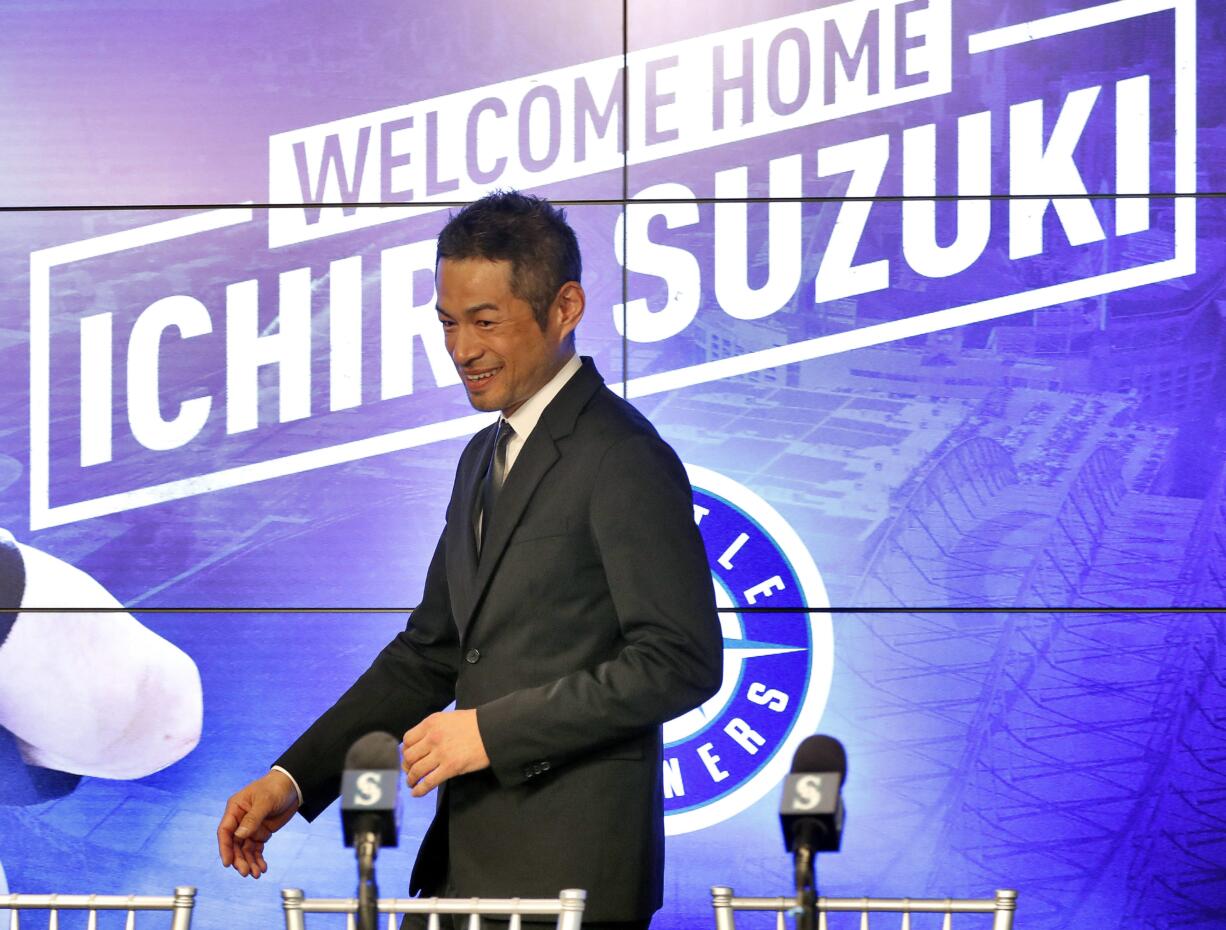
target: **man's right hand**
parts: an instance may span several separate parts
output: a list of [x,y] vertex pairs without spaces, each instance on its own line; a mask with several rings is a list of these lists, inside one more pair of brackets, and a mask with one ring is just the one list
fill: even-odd
[[299,807],[298,794],[291,779],[282,772],[274,770],[243,788],[229,799],[217,832],[219,852],[224,867],[232,866],[242,875],[257,878],[269,869],[263,855],[264,844],[273,833],[290,820]]

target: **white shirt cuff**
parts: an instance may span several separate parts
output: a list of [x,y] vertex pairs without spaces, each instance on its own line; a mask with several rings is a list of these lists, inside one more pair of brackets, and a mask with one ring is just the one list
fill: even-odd
[[302,792],[296,780],[292,774],[282,767],[273,765],[271,770],[280,772],[290,779],[292,785],[297,795],[299,808],[303,805],[304,801]]

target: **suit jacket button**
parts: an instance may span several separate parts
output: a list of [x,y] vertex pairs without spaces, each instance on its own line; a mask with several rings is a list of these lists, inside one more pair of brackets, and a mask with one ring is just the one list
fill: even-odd
[[547,761],[543,761],[545,762],[540,763],[540,768],[541,772],[548,772],[550,768],[550,763]]
[[481,658],[479,650],[474,648],[468,651],[465,657],[466,662],[470,664],[476,664]]

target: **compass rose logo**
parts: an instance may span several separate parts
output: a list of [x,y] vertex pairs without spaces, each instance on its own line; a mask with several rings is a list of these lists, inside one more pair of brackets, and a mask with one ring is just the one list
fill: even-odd
[[665,724],[663,776],[667,835],[696,831],[721,822],[748,808],[779,784],[790,768],[792,756],[802,740],[816,731],[828,698],[833,666],[833,637],[825,588],[815,564],[797,534],[772,507],[743,485],[703,467],[686,465],[694,492],[695,519],[707,549],[724,639],[724,673],[720,690],[703,705]]

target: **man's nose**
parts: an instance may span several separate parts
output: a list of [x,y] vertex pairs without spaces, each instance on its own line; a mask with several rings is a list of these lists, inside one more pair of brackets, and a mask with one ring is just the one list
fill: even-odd
[[459,326],[453,332],[452,337],[451,354],[454,362],[458,365],[466,365],[477,359],[482,351],[479,342],[467,327]]

